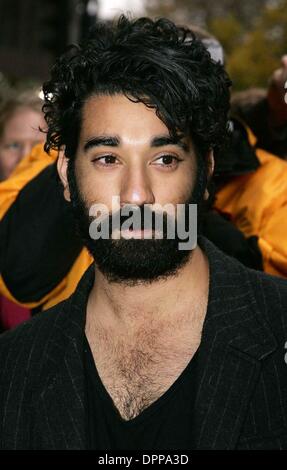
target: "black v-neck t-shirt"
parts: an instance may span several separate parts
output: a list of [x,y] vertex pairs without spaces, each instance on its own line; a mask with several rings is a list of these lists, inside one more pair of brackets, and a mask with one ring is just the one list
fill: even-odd
[[99,376],[88,341],[85,336],[84,351],[84,362],[87,394],[86,423],[88,448],[94,450],[194,450],[193,427],[193,418],[197,379],[197,351],[189,363],[180,375],[167,391],[153,403],[134,418],[128,421],[123,420],[113,403],[112,399],[106,390]]

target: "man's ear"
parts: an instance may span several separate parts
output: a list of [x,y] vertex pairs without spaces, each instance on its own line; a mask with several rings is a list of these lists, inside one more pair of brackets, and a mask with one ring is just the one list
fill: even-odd
[[68,181],[67,174],[68,163],[68,159],[65,155],[65,151],[60,149],[57,162],[57,170],[60,178],[63,185],[64,191],[63,190],[64,197],[67,201],[71,201]]
[[[211,179],[214,171],[214,156],[213,149],[211,149],[208,151],[207,158],[207,178],[208,184]],[[204,200],[208,200],[209,196],[209,192],[208,189],[206,189],[204,195]]]

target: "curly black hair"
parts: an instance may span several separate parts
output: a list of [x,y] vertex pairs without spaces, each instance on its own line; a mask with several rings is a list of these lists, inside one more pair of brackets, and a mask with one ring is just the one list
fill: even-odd
[[177,26],[169,20],[163,18],[154,20],[148,18],[130,19],[123,15],[115,24],[98,23],[91,31],[86,41],[79,45],[71,45],[56,62],[51,71],[51,79],[44,84],[43,89],[45,100],[43,108],[48,126],[45,150],[58,149],[65,145],[67,157],[73,159],[76,153],[81,123],[81,110],[86,99],[91,95],[102,94],[112,95],[118,93],[123,94],[133,101],[143,103],[147,106],[154,108],[158,116],[165,124],[172,136],[190,135],[197,150],[203,156],[210,148],[219,149],[228,134],[227,118],[230,94],[229,89],[231,82],[222,65],[212,60],[209,53],[203,44],[190,29]]

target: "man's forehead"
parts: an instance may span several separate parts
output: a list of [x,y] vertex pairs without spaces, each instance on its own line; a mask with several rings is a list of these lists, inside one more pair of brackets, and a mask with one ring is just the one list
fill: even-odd
[[86,98],[85,102],[83,107],[84,111],[89,112],[93,111],[96,112],[99,108],[103,111],[109,111],[110,109],[117,108],[120,110],[129,108],[129,109],[134,111],[139,110],[145,111],[146,113],[155,114],[155,110],[151,107],[147,107],[143,102],[136,101],[132,97],[128,97],[122,93],[118,93],[108,94],[101,93],[97,94],[92,94]]
[[89,133],[102,137],[108,137],[112,136],[116,138],[120,141],[124,135],[130,135],[137,139],[146,141],[148,136],[150,141],[161,138],[171,139],[173,143],[180,142],[191,144],[190,136],[185,135],[181,132],[176,133],[176,135],[172,135],[165,123],[159,118],[154,108],[150,108],[141,102],[134,102],[123,94],[107,95],[99,94],[101,95],[92,95],[85,101],[82,114],[82,124],[84,129]]

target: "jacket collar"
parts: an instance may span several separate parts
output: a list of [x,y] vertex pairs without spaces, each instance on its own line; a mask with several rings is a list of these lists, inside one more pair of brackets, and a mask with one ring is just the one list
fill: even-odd
[[220,252],[213,244],[206,239],[201,239],[200,244],[208,257],[210,268],[210,280],[208,309],[203,328],[202,339],[199,351],[198,378],[197,376],[198,389],[195,410],[195,433],[194,438],[197,449],[235,449],[240,433],[248,408],[253,391],[261,369],[262,361],[276,350],[277,344],[262,316],[257,303],[251,283],[250,276],[251,271],[236,261]]
[[[201,236],[199,244],[208,257],[210,269],[210,277],[208,309],[203,328],[202,339],[198,356],[198,374],[197,378],[198,390],[195,409],[193,441],[198,449],[235,449],[253,390],[261,368],[261,362],[276,349],[276,343],[261,315],[250,283],[250,272],[239,263],[224,254],[205,238]],[[44,367],[45,379],[38,381],[45,385],[37,392],[35,401],[37,440],[34,444],[35,448],[78,449],[85,449],[86,443],[85,414],[85,390],[83,364],[83,345],[86,310],[88,295],[94,281],[94,265],[91,265],[82,278],[75,292],[62,306],[50,336]]]

